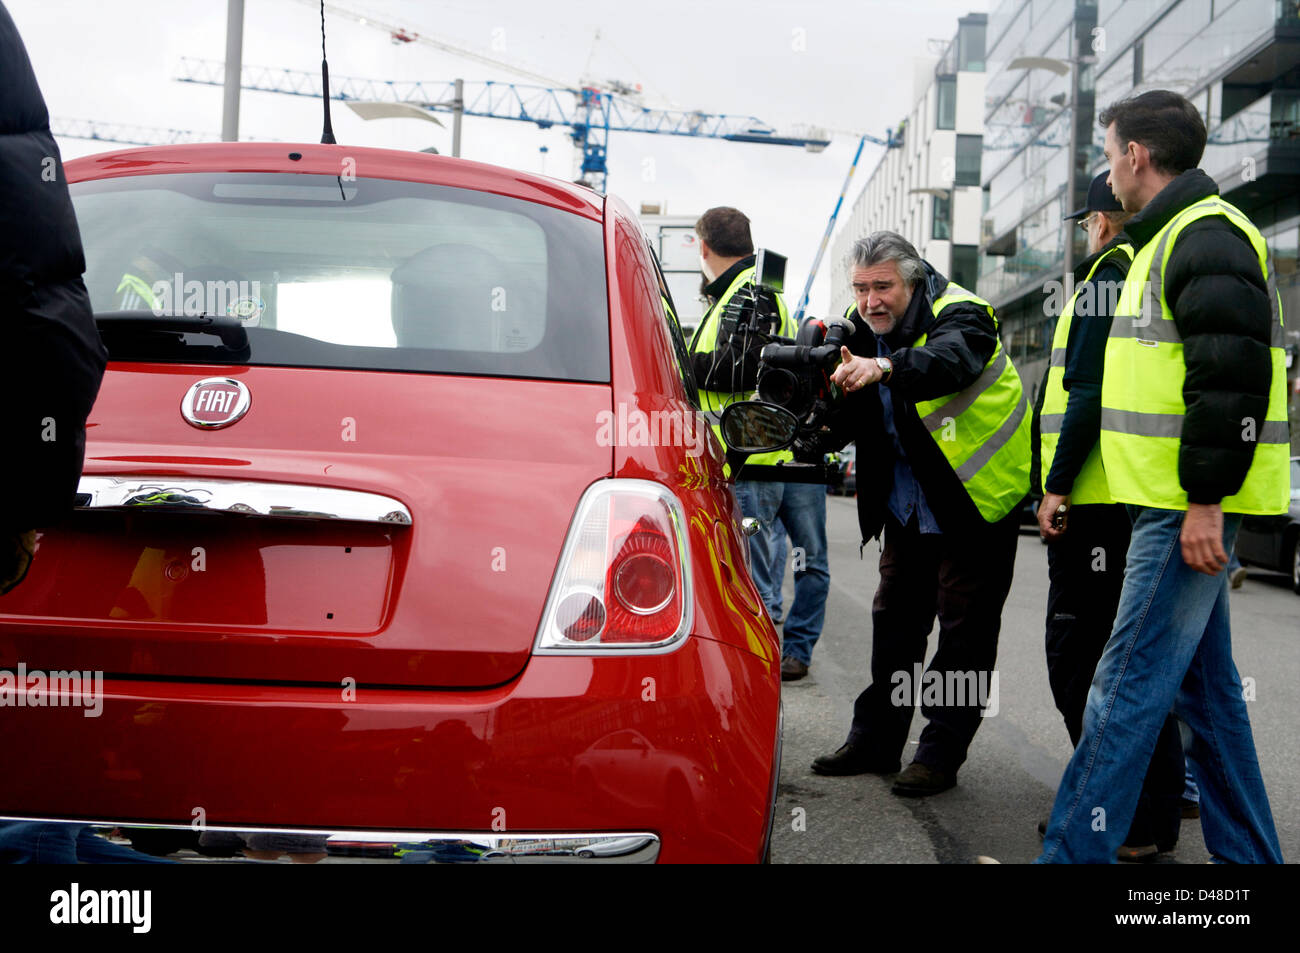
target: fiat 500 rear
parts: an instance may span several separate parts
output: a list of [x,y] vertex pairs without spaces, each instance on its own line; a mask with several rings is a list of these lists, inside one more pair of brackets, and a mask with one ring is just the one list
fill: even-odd
[[352,857],[431,862],[543,858],[654,861],[759,861],[770,830],[779,744],[778,641],[750,580],[717,445],[697,418],[682,337],[660,308],[658,269],[632,215],[620,202],[554,181],[434,156],[325,146],[224,145],[132,150],[68,163],[87,256],[86,281],[112,358],[89,427],[79,508],[65,524],[43,530],[29,578],[0,603],[0,723],[11,770],[0,784],[0,856],[54,859],[231,857],[306,862]]

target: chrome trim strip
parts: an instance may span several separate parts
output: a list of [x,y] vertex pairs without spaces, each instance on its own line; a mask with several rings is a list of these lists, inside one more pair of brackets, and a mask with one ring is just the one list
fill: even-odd
[[266,517],[412,525],[410,510],[397,500],[375,493],[309,485],[175,476],[132,476],[81,476],[78,487],[77,509],[145,510],[179,512],[211,511]]
[[[614,863],[656,863],[662,846],[658,835],[644,831],[614,832],[526,832],[370,831],[246,826],[206,825],[200,831],[187,824],[147,824],[129,821],[40,818],[0,815],[0,823],[42,825],[68,825],[77,828],[66,841],[70,850],[80,828],[92,827],[97,840],[93,846],[112,853],[112,863],[130,862],[131,836],[142,832],[171,833],[178,841],[194,840],[195,847],[182,846],[165,855],[140,854],[140,862],[149,862],[160,856],[178,863],[343,863],[347,862],[428,863],[573,863],[592,860]],[[11,827],[0,826],[0,832],[8,833],[11,849],[24,838]],[[49,832],[34,827],[31,834],[40,834],[41,850],[51,850]],[[77,862],[86,862],[78,849]]]

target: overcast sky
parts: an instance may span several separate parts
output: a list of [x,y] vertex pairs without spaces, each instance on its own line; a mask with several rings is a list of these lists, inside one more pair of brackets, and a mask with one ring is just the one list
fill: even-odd
[[[788,255],[787,298],[793,311],[856,146],[853,130],[881,136],[910,110],[914,60],[929,54],[928,39],[951,40],[959,15],[988,11],[988,0],[703,0],[525,2],[511,0],[332,0],[336,5],[574,85],[586,77],[642,84],[647,104],[755,116],[783,130],[812,125],[832,130],[832,145],[819,155],[795,148],[629,133],[610,134],[608,190],[638,209],[641,202],[666,202],[669,214],[696,214],[713,205],[734,205],[751,216],[756,243]],[[224,59],[226,16],[225,0],[3,0],[23,35],[52,116],[220,133],[222,90],[173,81],[181,57]],[[416,43],[394,44],[384,31],[329,13],[326,24],[331,75],[404,80],[496,80],[530,82],[499,68]],[[318,11],[303,0],[245,0],[244,63],[318,70],[320,45]],[[463,157],[570,179],[575,150],[563,131],[471,116],[463,121]],[[245,91],[241,104],[240,137],[319,142],[320,100]],[[432,145],[449,155],[451,132],[417,120],[363,121],[336,103],[332,118],[338,142],[413,150]],[[883,149],[867,144],[844,210],[874,169]],[[823,315],[830,300],[828,260],[823,260],[809,311]],[[113,148],[106,143],[61,139],[64,159]]]

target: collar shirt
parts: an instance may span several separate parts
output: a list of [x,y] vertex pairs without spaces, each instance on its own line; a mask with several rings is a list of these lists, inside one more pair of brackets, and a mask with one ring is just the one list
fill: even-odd
[[[913,472],[897,432],[894,417],[893,397],[889,385],[878,384],[883,411],[884,426],[894,449],[893,478],[888,501],[888,510],[904,527],[915,518],[922,534],[940,534],[941,530],[927,502],[923,491]],[[877,355],[884,358],[892,352],[884,337],[876,335]]]

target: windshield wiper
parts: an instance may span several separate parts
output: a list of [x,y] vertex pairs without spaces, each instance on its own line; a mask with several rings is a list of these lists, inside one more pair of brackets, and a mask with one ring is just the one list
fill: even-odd
[[126,310],[95,313],[94,318],[101,331],[147,331],[202,333],[218,336],[226,348],[238,352],[248,351],[249,345],[246,330],[240,319],[230,315],[212,314],[158,314],[150,310]]

